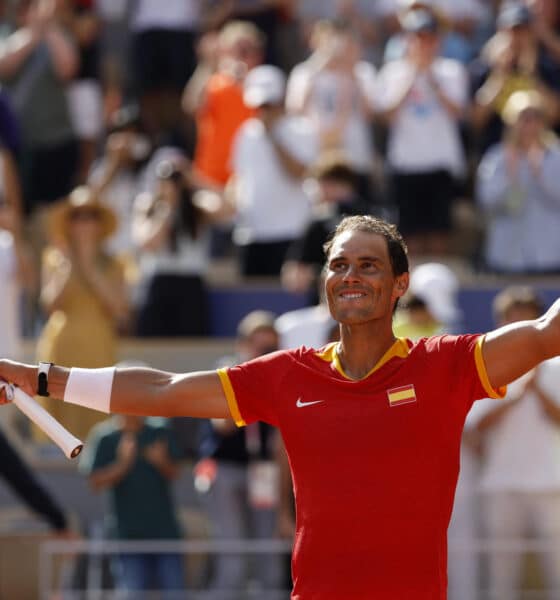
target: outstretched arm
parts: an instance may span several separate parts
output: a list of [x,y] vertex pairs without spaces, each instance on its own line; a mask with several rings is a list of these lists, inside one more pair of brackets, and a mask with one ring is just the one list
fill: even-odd
[[495,389],[508,384],[533,368],[541,362],[560,354],[560,298],[554,303],[543,316],[535,320],[518,322],[504,326],[487,334],[482,351],[490,383]]
[[[152,368],[117,368],[113,381],[109,407],[111,413],[130,414],[152,416],[184,416],[208,418],[227,418],[231,416],[218,374],[213,371],[205,371],[182,374],[171,373],[153,369]],[[0,379],[8,381],[17,385],[30,395],[36,395],[37,379],[37,367],[6,360],[0,360]],[[70,370],[62,367],[53,366],[49,374],[49,393],[56,398],[63,398]],[[0,392],[0,403],[6,402],[2,392]]]

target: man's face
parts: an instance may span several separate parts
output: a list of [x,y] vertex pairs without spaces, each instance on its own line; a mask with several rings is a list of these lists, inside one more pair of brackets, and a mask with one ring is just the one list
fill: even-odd
[[337,237],[331,249],[327,264],[325,287],[327,300],[331,314],[336,321],[346,325],[360,324],[375,320],[391,319],[395,301],[405,293],[408,287],[408,272],[395,278],[391,264],[386,240],[383,236],[356,230],[350,230]]

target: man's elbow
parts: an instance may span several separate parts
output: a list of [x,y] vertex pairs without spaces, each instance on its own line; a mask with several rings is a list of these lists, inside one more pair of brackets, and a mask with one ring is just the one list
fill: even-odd
[[560,355],[560,298],[551,307],[541,318],[536,321],[536,327],[539,332],[540,345],[544,360]]

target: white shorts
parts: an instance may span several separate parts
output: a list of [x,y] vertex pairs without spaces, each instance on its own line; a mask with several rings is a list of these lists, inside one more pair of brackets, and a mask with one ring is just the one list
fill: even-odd
[[102,131],[103,121],[103,108],[101,88],[100,84],[94,79],[74,81],[68,86],[67,95],[72,123],[75,133],[79,139],[95,139],[99,137]]

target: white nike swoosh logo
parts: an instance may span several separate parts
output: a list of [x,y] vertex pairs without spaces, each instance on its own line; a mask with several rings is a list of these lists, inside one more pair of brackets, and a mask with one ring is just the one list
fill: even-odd
[[301,398],[298,398],[296,404],[297,407],[299,408],[309,406],[320,403],[325,402],[322,400],[313,401],[307,402],[302,402]]

